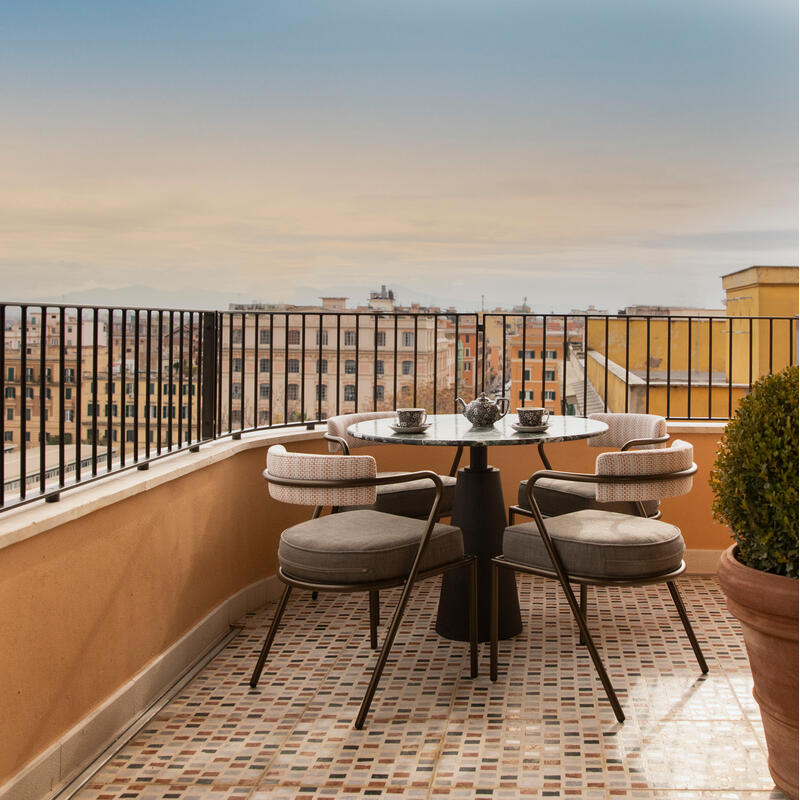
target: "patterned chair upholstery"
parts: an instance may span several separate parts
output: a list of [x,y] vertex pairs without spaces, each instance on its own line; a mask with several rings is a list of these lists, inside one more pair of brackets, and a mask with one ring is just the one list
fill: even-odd
[[[377,498],[373,504],[348,506],[348,510],[355,508],[370,509],[387,513],[416,518],[425,518],[433,500],[434,490],[429,481],[418,481],[400,484],[389,483],[378,487]],[[375,446],[376,443],[350,436],[347,432],[348,427],[359,422],[377,419],[396,417],[396,413],[392,411],[378,411],[356,413],[331,417],[327,421],[328,430],[325,437],[328,441],[329,452],[349,454],[353,449],[368,446]],[[443,492],[439,517],[450,516],[452,512],[456,481],[454,475],[440,475],[443,486]],[[386,477],[401,474],[396,472],[379,472],[377,476]]]
[[[627,500],[599,501],[593,484],[574,481],[563,481],[543,479],[536,483],[535,496],[541,512],[545,517],[553,517],[579,510],[592,509],[652,517],[657,517],[659,513],[659,500],[649,500],[639,503]],[[587,444],[592,447],[613,448],[625,451],[633,447],[640,449],[662,448],[668,439],[666,421],[662,416],[646,414],[594,413],[589,418],[605,422],[609,427],[605,433],[587,440]],[[527,494],[527,481],[521,481],[518,488],[517,507],[512,509],[512,513],[521,513],[530,516],[530,506]]]
[[[696,471],[691,444],[676,439],[668,449],[631,450],[598,455],[595,474],[579,474],[545,470],[535,473],[525,484],[534,521],[509,525],[504,532],[502,555],[492,559],[492,591],[491,678],[497,680],[497,571],[502,568],[558,579],[580,629],[581,643],[587,646],[618,721],[624,721],[624,715],[587,626],[587,585],[630,585],[659,582],[666,582],[703,674],[708,669],[674,581],[685,569],[683,559],[685,547],[681,531],[674,525],[652,518],[605,510],[617,503],[638,503],[687,494],[691,489],[693,476]],[[599,507],[579,510],[548,518],[542,512],[535,489],[537,484],[545,480],[581,483],[591,487]],[[580,584],[580,604],[576,599],[569,582]]]
[[[379,476],[372,456],[322,455],[287,452],[282,445],[269,448],[265,473],[271,496],[281,502],[315,507],[312,518],[283,530],[278,550],[279,578],[286,585],[249,683],[255,689],[293,588],[304,588],[316,592],[369,592],[370,638],[373,649],[377,649],[377,630],[379,622],[379,590],[397,586],[403,587],[355,724],[356,728],[362,727],[415,581],[467,566],[470,583],[470,653],[472,678],[477,675],[477,576],[475,556],[465,556],[461,529],[436,522],[442,495],[442,480],[433,472],[398,473],[387,478]],[[380,487],[389,484],[427,482],[431,487],[431,500],[425,521],[380,512],[374,508]],[[358,509],[322,516],[321,511],[327,506]]]

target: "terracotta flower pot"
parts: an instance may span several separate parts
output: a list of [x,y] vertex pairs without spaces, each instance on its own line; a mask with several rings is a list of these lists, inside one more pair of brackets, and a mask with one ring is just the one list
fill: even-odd
[[768,748],[768,766],[775,784],[791,797],[798,797],[798,580],[763,572],[746,566],[737,560],[735,545],[725,551],[720,559],[717,573],[730,611],[741,623],[754,683],[753,694],[759,705]]

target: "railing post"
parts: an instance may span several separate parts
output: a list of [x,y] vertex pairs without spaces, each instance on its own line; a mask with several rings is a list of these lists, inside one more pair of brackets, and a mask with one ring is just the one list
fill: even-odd
[[217,312],[203,312],[202,316],[203,334],[202,373],[202,385],[201,389],[202,403],[201,440],[213,439],[216,433],[215,402],[215,396],[217,381],[217,347],[218,337],[217,333],[218,317]]

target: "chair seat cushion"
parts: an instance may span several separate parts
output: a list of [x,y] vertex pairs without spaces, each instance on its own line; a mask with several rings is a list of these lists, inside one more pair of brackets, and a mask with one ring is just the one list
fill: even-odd
[[[377,486],[377,502],[371,506],[360,506],[348,507],[348,510],[358,509],[373,510],[395,515],[426,519],[431,509],[435,494],[435,488],[431,481],[423,479],[409,482]],[[455,492],[456,478],[440,474],[443,485],[442,497],[439,508],[439,516],[449,516],[452,511]],[[405,474],[401,472],[378,472],[379,477]]]
[[[280,565],[289,576],[324,583],[358,584],[401,578],[409,573],[421,539],[426,529],[426,521],[369,510],[356,510],[327,515],[298,524],[284,531],[281,537],[278,553]],[[464,553],[461,529],[436,523],[421,564],[421,569],[429,569],[462,558]]]
[[[621,513],[639,516],[635,502],[616,502],[604,503],[596,500],[595,491],[598,484],[542,478],[534,486],[534,496],[544,517],[552,517],[577,511],[591,509]],[[527,480],[519,484],[518,495],[518,505],[523,508],[530,509],[527,493]],[[659,509],[659,500],[649,500],[642,503],[648,516],[655,516]]]
[[[680,530],[673,525],[662,521],[605,511],[585,510],[554,517],[546,520],[546,527],[566,570],[570,574],[602,579],[628,579],[650,577],[669,573],[681,566],[685,546]],[[510,526],[504,531],[503,554],[511,561],[545,569],[552,570],[552,564],[535,522]]]

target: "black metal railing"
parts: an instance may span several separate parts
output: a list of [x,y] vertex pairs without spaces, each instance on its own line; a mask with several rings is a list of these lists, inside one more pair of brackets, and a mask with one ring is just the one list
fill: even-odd
[[597,410],[657,412],[672,419],[726,420],[757,377],[797,361],[797,317],[720,317],[461,313],[432,311],[234,310],[150,309],[17,303],[0,305],[0,394],[4,402],[0,423],[4,453],[0,463],[0,510],[40,499],[56,501],[64,490],[125,469],[146,469],[157,458],[219,438],[270,428],[312,426],[336,414],[419,405],[434,413],[456,411],[458,395],[469,401],[479,390],[510,397],[512,409],[525,404],[545,405],[563,414],[586,414]]

